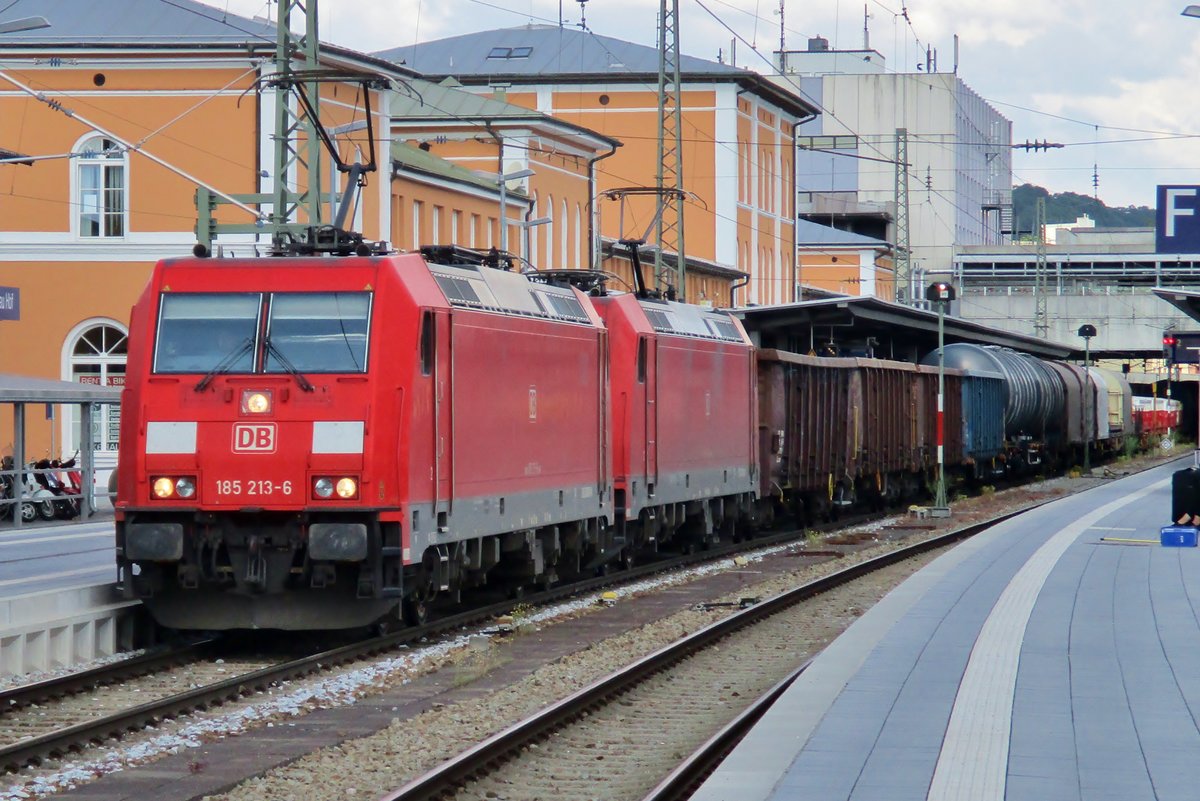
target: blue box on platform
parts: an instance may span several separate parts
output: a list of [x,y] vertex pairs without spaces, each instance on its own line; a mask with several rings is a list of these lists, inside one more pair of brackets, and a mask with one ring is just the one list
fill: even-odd
[[1168,526],[1161,529],[1161,545],[1172,547],[1197,547],[1198,541],[1198,528],[1189,526]]

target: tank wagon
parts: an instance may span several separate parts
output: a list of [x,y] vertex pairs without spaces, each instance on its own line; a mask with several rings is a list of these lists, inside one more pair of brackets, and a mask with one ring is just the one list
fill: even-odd
[[[1046,466],[1052,467],[1080,461],[1085,445],[1095,452],[1116,451],[1124,447],[1126,436],[1133,432],[1132,391],[1127,381],[1120,373],[1053,360],[1044,360],[1005,348],[956,342],[944,348],[945,366],[974,372],[1000,375],[1004,384],[1003,441],[993,461],[995,475],[1020,474]],[[924,364],[937,364],[937,354],[936,350],[922,360]]]

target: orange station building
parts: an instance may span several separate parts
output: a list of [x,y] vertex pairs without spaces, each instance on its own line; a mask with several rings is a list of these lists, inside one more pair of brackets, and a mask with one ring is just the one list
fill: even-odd
[[[736,304],[790,302],[799,298],[795,220],[794,150],[796,126],[816,116],[816,109],[797,95],[749,70],[688,56],[679,57],[683,187],[694,199],[684,204],[684,250],[690,266],[685,298],[691,302],[730,306],[731,291]],[[657,170],[658,50],[577,29],[543,24],[474,33],[382,51],[376,55],[420,72],[431,80],[455,80],[469,91],[490,97],[502,93],[506,100],[622,141],[620,151],[596,165],[597,191],[633,186],[654,186]],[[654,198],[630,198],[623,216],[616,201],[597,201],[598,229],[610,243],[622,237],[640,237],[654,221]],[[628,275],[619,254],[604,261],[604,267]]]
[[[223,196],[271,192],[275,91],[262,83],[273,73],[277,31],[271,23],[237,17],[191,0],[118,0],[105,4],[74,0],[35,10],[46,15],[49,27],[0,35],[0,147],[18,160],[0,160],[0,296],[15,299],[10,313],[0,315],[0,372],[118,387],[123,385],[128,314],[157,259],[190,254],[197,240],[195,196],[199,185]],[[369,90],[377,171],[369,173],[348,227],[403,249],[442,242],[486,248],[501,243],[499,168],[532,170],[530,178],[505,185],[510,250],[519,253],[526,239],[532,262],[553,255],[554,265],[585,266],[592,249],[587,209],[592,195],[591,167],[620,144],[610,137],[534,111],[428,83],[403,66],[342,48],[321,46],[322,69],[386,78],[390,88],[366,90],[354,77],[320,84],[321,118],[346,162],[365,161],[372,148],[363,126]],[[25,455],[33,459],[71,454],[81,441],[78,411],[57,406],[47,415],[27,413]],[[98,470],[114,465],[120,409],[106,406],[94,418]],[[221,234],[215,241],[217,255],[246,256],[267,251],[269,234]],[[253,224],[254,212],[223,202],[215,211],[219,223]],[[12,410],[0,407],[0,454],[13,451]],[[342,186],[330,183],[327,153],[321,193],[325,220]],[[444,119],[411,120],[417,97],[427,108],[436,103]],[[310,179],[301,165],[288,178],[293,191],[304,191]],[[496,135],[523,142],[513,156],[497,144]],[[553,212],[533,203],[554,196]],[[459,136],[447,130],[457,125],[472,134]],[[552,216],[552,221],[536,225],[536,216]]]

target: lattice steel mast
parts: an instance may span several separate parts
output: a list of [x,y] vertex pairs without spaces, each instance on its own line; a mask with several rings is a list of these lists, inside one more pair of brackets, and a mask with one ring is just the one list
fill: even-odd
[[[219,197],[202,186],[196,193],[198,251],[208,251],[218,233],[271,234],[271,254],[298,253],[302,254],[368,252],[385,249],[386,243],[365,243],[361,235],[344,229],[353,194],[365,185],[364,174],[377,170],[370,90],[386,88],[389,79],[380,74],[326,70],[320,67],[317,0],[278,0],[277,36],[273,71],[262,76],[257,83],[263,92],[273,91],[275,123],[273,136],[272,187],[269,192]],[[362,86],[368,161],[346,164],[342,159],[330,133],[322,126],[320,114],[320,83],[330,81],[356,82]],[[340,172],[349,175],[332,221],[322,205],[322,156],[327,152]],[[270,214],[260,214],[260,222],[252,224],[217,223],[214,214],[217,205],[232,200],[270,208]],[[304,14],[304,34],[298,36],[290,31],[293,12]],[[302,68],[294,68],[296,56],[301,56]],[[298,186],[301,180],[307,181],[302,191]],[[305,221],[296,221],[302,210]]]
[[660,212],[658,216],[657,235],[659,247],[655,255],[655,277],[661,276],[664,268],[663,252],[668,249],[674,250],[677,259],[674,286],[678,301],[684,300],[686,292],[686,266],[684,242],[683,176],[678,14],[679,10],[678,0],[660,0],[658,100],[659,105],[658,120],[656,187],[659,193]]
[[895,228],[896,248],[895,265],[896,299],[897,303],[910,304],[915,300],[912,284],[911,257],[909,231],[908,158],[908,133],[906,128],[897,128],[896,133],[896,141],[895,186],[894,193],[896,209]]
[[1035,299],[1035,336],[1044,340],[1048,338],[1047,289],[1047,276],[1048,268],[1046,246],[1046,213],[1045,198],[1039,197],[1036,204],[1035,224],[1036,252],[1035,287],[1034,291]]

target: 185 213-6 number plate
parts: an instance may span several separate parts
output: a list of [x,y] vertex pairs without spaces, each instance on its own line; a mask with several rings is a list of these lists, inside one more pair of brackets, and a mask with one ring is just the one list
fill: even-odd
[[217,495],[254,496],[287,496],[292,494],[294,487],[292,481],[288,480],[277,482],[265,479],[219,479],[215,481]]

